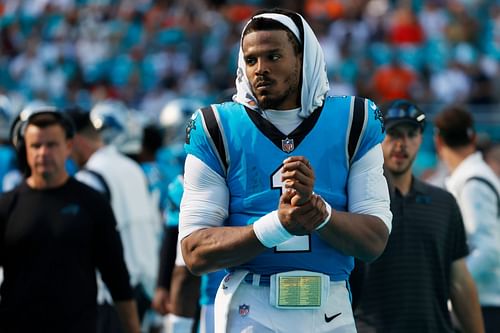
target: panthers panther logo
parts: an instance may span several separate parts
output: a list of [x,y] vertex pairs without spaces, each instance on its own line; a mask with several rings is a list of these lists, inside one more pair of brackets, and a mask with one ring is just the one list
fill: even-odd
[[385,131],[384,120],[383,115],[379,108],[372,102],[370,102],[370,106],[374,113],[375,120],[377,120],[380,122],[381,126],[382,133],[386,132]]

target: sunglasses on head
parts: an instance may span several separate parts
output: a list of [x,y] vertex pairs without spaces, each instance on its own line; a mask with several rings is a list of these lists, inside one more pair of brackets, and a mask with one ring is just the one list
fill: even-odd
[[386,113],[384,117],[386,121],[394,119],[409,118],[416,120],[417,122],[421,123],[426,119],[425,114],[420,110],[416,107],[412,105],[404,105],[406,106],[400,105],[402,106],[395,106],[390,108]]

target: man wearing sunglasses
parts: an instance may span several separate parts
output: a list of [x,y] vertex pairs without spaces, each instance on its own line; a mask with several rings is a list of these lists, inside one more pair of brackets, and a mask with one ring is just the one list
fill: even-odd
[[412,167],[423,138],[425,115],[415,104],[405,100],[395,100],[381,107],[387,132],[382,145],[384,156],[385,171],[390,183],[391,195],[391,210],[393,214],[393,225],[391,234],[384,252],[377,260],[364,268],[365,273],[359,300],[355,313],[358,332],[408,332],[454,332],[447,302],[450,298],[463,332],[484,332],[476,288],[465,262],[468,252],[463,222],[457,203],[451,194],[439,188],[423,183],[412,174]]

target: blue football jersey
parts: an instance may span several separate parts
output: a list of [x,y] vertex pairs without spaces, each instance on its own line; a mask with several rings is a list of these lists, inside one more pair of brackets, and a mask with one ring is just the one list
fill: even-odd
[[214,304],[216,294],[220,284],[222,280],[226,274],[226,270],[217,270],[219,271],[212,272],[202,275],[201,280],[200,292],[200,296],[199,305],[205,305]]
[[[16,163],[17,165],[16,158],[16,154],[14,148],[8,145],[0,145],[0,180],[3,182],[4,177],[11,171],[17,168]],[[0,192],[2,192],[2,190],[0,187]],[[2,185],[1,182],[0,185]]]
[[168,186],[167,197],[167,201],[165,213],[166,215],[166,225],[170,227],[177,227],[179,223],[179,210],[182,197],[184,189],[183,184],[183,177],[179,174]]
[[171,144],[160,148],[157,152],[156,157],[156,161],[159,169],[167,185],[168,184],[173,181],[175,177],[183,172],[185,159],[185,152],[184,148],[182,144]]
[[[317,109],[292,132],[286,136],[258,113],[233,102],[214,105],[196,112],[188,125],[185,148],[187,153],[194,155],[226,179],[230,195],[229,217],[224,224],[228,226],[242,226],[250,224],[269,212],[277,209],[282,191],[281,172],[283,160],[292,155],[305,156],[310,162],[314,170],[316,179],[314,192],[322,196],[335,210],[347,211],[347,184],[350,165],[373,147],[383,141],[384,131],[381,113],[372,101],[356,97],[344,96],[340,97],[327,97],[322,108]],[[240,267],[258,274],[269,274],[298,269],[321,272],[330,276],[332,280],[346,280],[353,267],[353,258],[345,255],[328,245],[315,233],[305,236],[295,236],[287,243],[268,250]]]
[[168,183],[167,177],[163,174],[158,162],[154,161],[152,162],[144,162],[140,164],[141,167],[146,177],[148,185],[149,190],[153,197],[156,202],[159,209],[162,213],[165,211],[167,202]]

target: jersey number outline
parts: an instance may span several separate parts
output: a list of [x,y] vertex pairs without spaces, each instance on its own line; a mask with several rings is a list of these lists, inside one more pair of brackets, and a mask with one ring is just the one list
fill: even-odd
[[[275,247],[275,253],[282,253],[305,252],[311,252],[311,235],[305,235],[303,236],[294,236],[290,239]],[[284,190],[284,184],[281,179],[282,174],[282,170],[283,164],[277,168],[271,176],[271,188],[280,190],[280,197]]]

